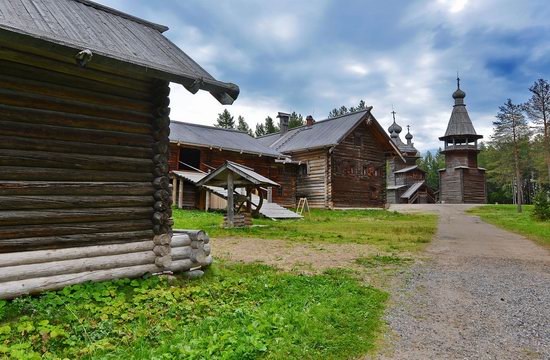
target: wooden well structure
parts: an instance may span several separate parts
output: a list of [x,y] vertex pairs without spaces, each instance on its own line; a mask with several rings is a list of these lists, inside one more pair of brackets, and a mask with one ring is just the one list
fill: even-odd
[[28,8],[24,0],[5,0],[0,3],[0,13],[11,15],[0,19],[0,298],[8,298],[85,281],[141,276],[146,273],[186,270],[211,262],[207,235],[199,231],[172,232],[171,195],[168,173],[169,139],[169,82],[180,83],[193,93],[201,89],[208,91],[223,104],[231,104],[240,92],[236,85],[219,82],[161,34],[169,28],[84,0],[32,0],[33,8]]

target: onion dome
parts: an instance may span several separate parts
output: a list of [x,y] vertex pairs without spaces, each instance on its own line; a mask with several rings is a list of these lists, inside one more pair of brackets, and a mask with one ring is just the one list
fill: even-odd
[[464,91],[462,91],[459,87],[452,95],[453,98],[456,99],[464,99],[466,95]]
[[392,136],[394,132],[398,136],[402,131],[402,127],[397,124],[395,120],[395,116],[396,112],[394,111],[392,111],[393,118],[393,122],[388,129],[388,131]]
[[410,132],[410,129],[408,125],[407,127],[408,131],[406,135],[405,134],[405,139],[410,140],[412,140],[413,136]]

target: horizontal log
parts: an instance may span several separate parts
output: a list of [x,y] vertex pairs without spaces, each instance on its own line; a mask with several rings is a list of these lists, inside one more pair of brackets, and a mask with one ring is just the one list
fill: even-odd
[[58,111],[52,111],[40,109],[17,106],[12,106],[0,104],[0,118],[11,121],[69,127],[129,133],[146,134],[152,134],[153,131],[150,119],[141,120],[144,122],[115,120],[99,116],[89,116]]
[[170,244],[172,248],[183,247],[191,245],[191,238],[186,234],[177,234],[179,235],[174,235],[171,240],[171,244]]
[[132,232],[135,231],[147,231],[152,234],[152,223],[150,219],[132,220],[124,218],[120,218],[115,221],[102,221],[83,223],[48,224],[5,226],[0,226],[0,241],[11,240],[23,238],[48,237],[59,237],[67,235],[76,235],[102,233]]
[[59,126],[36,124],[21,123],[0,119],[0,133],[5,136],[14,136],[55,140],[79,142],[102,145],[113,145],[148,148],[152,149],[153,143],[152,135],[131,134],[120,132],[97,130],[72,128]]
[[[146,92],[150,91],[152,84],[109,73],[88,68],[84,71],[76,65],[51,59],[38,55],[27,52],[33,49],[25,49],[28,51],[18,51],[2,47],[0,50],[0,58],[12,62],[19,63],[34,67],[36,73],[50,72],[52,71],[64,74],[71,75],[71,77],[82,78],[93,80],[108,84]],[[12,43],[11,47],[17,47],[22,44]]]
[[0,182],[13,180],[26,181],[79,181],[116,182],[143,182],[152,181],[153,177],[152,173],[121,172],[92,170],[78,170],[68,171],[64,169],[29,167],[0,166]]
[[34,294],[48,290],[56,290],[71,285],[88,281],[103,281],[124,278],[134,278],[142,276],[147,273],[155,273],[159,269],[153,264],[142,265],[96,271],[89,271],[80,273],[66,274],[55,276],[38,278],[0,283],[0,298],[5,299],[9,299],[27,294]]
[[0,209],[4,210],[43,209],[58,209],[81,208],[127,207],[140,207],[153,206],[154,200],[152,196],[0,196]]
[[79,141],[64,141],[41,138],[33,138],[18,136],[2,136],[0,132],[0,145],[2,148],[18,150],[26,150],[47,151],[57,153],[68,153],[94,155],[105,155],[129,158],[150,159],[153,157],[153,148],[112,145],[87,143]]
[[0,87],[14,91],[39,95],[43,95],[92,104],[99,106],[105,106],[116,107],[148,113],[153,112],[153,104],[149,102],[135,100],[131,100],[105,92],[99,93],[83,89],[76,89],[70,86],[48,83],[38,80],[33,80],[21,78],[4,74],[0,74]]
[[170,268],[172,272],[188,271],[192,269],[208,266],[213,263],[213,258],[210,256],[206,257],[203,262],[199,263],[193,262],[192,260],[188,259],[172,261],[171,267]]
[[58,236],[51,236],[24,238],[6,239],[0,240],[0,252],[26,251],[48,249],[54,249],[64,247],[72,247],[99,244],[115,244],[133,242],[138,242],[151,240],[154,235],[151,230],[143,230],[139,231],[134,231],[124,232],[122,231],[85,234],[78,234]]
[[95,170],[121,172],[152,173],[154,167],[151,159],[135,159],[111,156],[75,154],[71,153],[54,153],[46,151],[27,151],[7,149],[0,150],[0,166],[37,167],[41,167],[77,170]]
[[192,241],[198,241],[202,242],[207,243],[209,242],[209,238],[207,234],[202,230],[197,230],[179,229],[175,229],[173,230],[174,234],[173,239],[177,237],[178,235],[183,234],[188,235]]
[[52,71],[45,71],[38,68],[20,63],[16,63],[4,60],[0,60],[0,74],[13,76],[18,78],[34,80],[38,79],[42,82],[52,84],[59,84],[63,85],[68,84],[76,90],[82,89],[99,93],[106,93],[132,100],[142,100],[149,101],[151,97],[151,93],[149,90],[145,91],[141,91],[133,88],[122,87],[115,85],[99,82],[92,79],[88,79]]
[[90,257],[107,256],[112,255],[151,251],[154,245],[152,240],[139,242],[119,244],[89,246],[72,248],[44,250],[28,251],[23,251],[15,253],[0,254],[0,268],[4,267],[52,262]]
[[111,221],[116,219],[133,220],[151,218],[153,214],[152,207],[126,207],[122,208],[93,208],[71,209],[45,210],[40,210],[36,211],[28,210],[6,211],[0,210],[0,226],[19,225],[47,224],[76,223],[102,221]]
[[155,262],[156,255],[151,251],[131,253],[96,257],[87,257],[83,252],[81,258],[69,260],[57,261],[46,263],[14,266],[2,268],[0,272],[0,283],[11,281],[53,276],[58,275],[110,269],[132,266],[151,264]]
[[0,94],[3,104],[18,107],[27,107],[39,109],[92,116],[104,117],[115,120],[137,121],[147,123],[153,118],[153,113],[126,110],[115,107],[105,106],[100,107],[96,105],[72,100],[66,100],[54,97],[17,92],[0,88]]
[[172,248],[171,252],[172,260],[174,261],[178,260],[191,259],[192,254],[194,250],[191,246],[182,246],[184,247],[180,247]]
[[5,181],[0,183],[0,195],[69,195],[73,196],[114,195],[151,196],[154,194],[154,188],[150,182],[53,182],[35,181],[31,182],[17,181]]

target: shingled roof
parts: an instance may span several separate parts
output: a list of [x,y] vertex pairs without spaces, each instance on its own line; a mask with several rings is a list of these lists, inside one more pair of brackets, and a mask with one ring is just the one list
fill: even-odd
[[22,40],[35,40],[33,45],[37,47],[42,46],[49,51],[57,51],[74,56],[81,50],[88,49],[92,51],[93,57],[90,67],[105,58],[134,65],[133,70],[139,70],[151,76],[182,84],[190,91],[194,93],[200,89],[208,91],[223,104],[231,104],[239,95],[238,85],[218,81],[174,44],[161,34],[169,28],[124,13],[88,0],[1,0],[0,5],[0,40],[18,43]]
[[454,98],[455,102],[449,122],[444,136],[438,139],[443,140],[447,138],[461,138],[478,139],[483,137],[482,135],[478,135],[475,130],[465,105],[464,100],[466,93],[460,89],[459,79],[457,79],[458,83],[458,87],[452,96]]
[[368,107],[367,109],[316,122],[310,126],[306,125],[288,130],[284,135],[277,133],[257,138],[260,142],[282,153],[290,153],[303,150],[308,150],[338,145],[341,141],[363,121],[373,121],[374,128],[386,139],[389,147],[397,153],[399,152],[393,143],[370,112],[373,107]]
[[210,147],[224,150],[280,158],[287,157],[278,151],[263,144],[246,133],[238,131],[195,124],[182,122],[172,121],[170,125],[170,142],[201,147]]

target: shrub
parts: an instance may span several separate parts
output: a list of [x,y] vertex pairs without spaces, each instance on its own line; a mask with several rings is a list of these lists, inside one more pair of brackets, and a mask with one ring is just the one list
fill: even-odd
[[548,195],[546,191],[539,191],[536,195],[534,199],[534,207],[532,215],[537,220],[542,221],[546,221],[550,220],[550,204],[548,200]]

